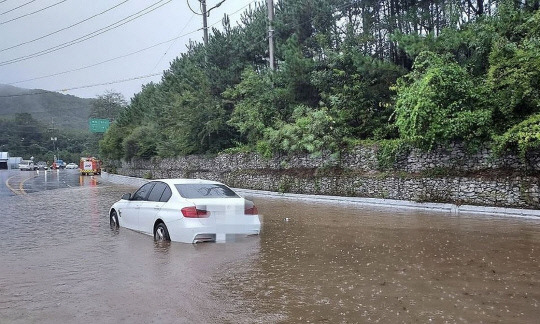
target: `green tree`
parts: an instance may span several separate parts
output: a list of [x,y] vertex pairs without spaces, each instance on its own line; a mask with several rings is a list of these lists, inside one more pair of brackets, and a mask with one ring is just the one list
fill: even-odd
[[294,110],[291,122],[287,123],[283,122],[276,123],[275,128],[269,127],[265,129],[263,140],[258,142],[258,148],[260,152],[267,156],[277,152],[285,152],[289,153],[300,152],[307,152],[315,155],[319,155],[325,151],[335,153],[339,151],[341,144],[342,137],[335,125],[335,121],[326,108],[314,109],[304,105],[298,105]]
[[394,64],[369,57],[357,52],[354,48],[344,48],[342,53],[329,53],[328,57],[321,65],[322,67],[312,72],[312,81],[320,91],[321,97],[321,104],[330,108],[330,113],[336,117],[336,127],[349,138],[358,139],[395,137],[396,135],[389,120],[393,111],[391,107],[393,92],[390,88],[405,71]]
[[511,8],[507,8],[501,13],[497,23],[500,31],[489,57],[490,66],[488,76],[488,85],[495,98],[494,122],[497,130],[501,133],[524,120],[529,116],[540,111],[540,10],[531,15],[527,15],[520,11]]
[[446,144],[453,141],[463,141],[467,144],[476,145],[489,138],[491,121],[491,111],[485,107],[488,103],[484,102],[485,93],[481,85],[477,85],[467,71],[452,60],[430,52],[422,52],[417,58],[412,72],[398,80],[396,88],[397,93],[396,106],[396,122],[402,138],[420,147],[428,150],[439,144]]
[[224,92],[224,97],[234,105],[234,109],[228,122],[228,124],[234,127],[245,138],[245,142],[254,145],[263,138],[264,132],[266,128],[273,126],[275,122],[284,118],[283,113],[287,106],[286,100],[281,89],[274,87],[272,80],[271,75],[266,73],[259,74],[249,68],[244,71],[241,82],[233,88],[231,88]]
[[100,153],[103,158],[113,160],[120,160],[125,156],[123,144],[123,141],[126,134],[128,135],[131,133],[131,129],[126,126],[123,127],[118,124],[120,123],[113,123],[103,137],[99,144]]
[[172,91],[168,93],[157,117],[157,121],[162,136],[157,146],[159,156],[171,156],[210,152],[216,152],[230,145],[233,137],[232,130],[226,123],[228,116],[221,98],[212,95],[212,84],[205,70],[200,66],[200,62],[189,57],[185,56],[173,63],[174,67],[173,72],[169,75],[166,83]]
[[156,136],[158,132],[152,123],[148,125],[142,125],[137,127],[132,131],[124,138],[122,142],[122,146],[124,154],[123,158],[128,161],[133,158],[137,158],[148,159],[156,155],[157,151],[157,144],[155,140]]
[[120,93],[110,91],[106,91],[103,95],[99,95],[92,103],[90,114],[89,118],[100,118],[114,120],[118,116],[120,112],[126,108],[127,103],[123,95]]

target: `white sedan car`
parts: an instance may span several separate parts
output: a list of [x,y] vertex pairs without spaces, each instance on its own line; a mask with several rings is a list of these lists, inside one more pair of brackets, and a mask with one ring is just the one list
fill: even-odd
[[237,195],[232,189],[221,183],[213,181],[197,179],[163,179],[150,181],[142,186],[133,194],[124,194],[120,200],[113,204],[109,212],[111,228],[116,229],[123,227],[154,236],[155,241],[173,241],[189,243],[212,241],[224,241],[229,234],[254,235],[259,234],[261,225],[257,209],[253,203]]
[[78,165],[74,163],[70,163],[66,165],[65,169],[78,169]]

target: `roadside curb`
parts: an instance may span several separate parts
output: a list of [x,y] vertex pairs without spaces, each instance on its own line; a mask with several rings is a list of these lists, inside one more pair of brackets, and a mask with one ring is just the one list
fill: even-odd
[[[540,219],[540,210],[497,207],[478,206],[468,205],[459,205],[444,203],[424,203],[411,201],[373,198],[351,197],[332,196],[322,195],[314,195],[287,193],[281,193],[269,191],[234,188],[237,192],[245,195],[262,196],[272,198],[320,202],[336,204],[355,204],[359,205],[406,209],[426,210],[438,212],[446,212],[454,214],[477,214]],[[114,183],[138,187],[149,181],[145,179],[119,175],[102,172],[101,179]]]
[[250,195],[286,199],[308,201],[320,202],[338,204],[352,204],[390,208],[425,210],[440,212],[445,212],[455,214],[463,213],[464,214],[477,214],[492,215],[512,217],[519,217],[540,219],[540,210],[481,206],[448,204],[442,203],[425,203],[410,201],[385,199],[354,197],[327,196],[319,195],[312,195],[285,193],[281,193],[266,191],[262,191],[234,188],[237,192]]
[[141,186],[149,181],[145,179],[126,176],[113,174],[106,172],[102,171],[101,175],[101,179],[107,181],[114,183],[119,184],[137,187]]

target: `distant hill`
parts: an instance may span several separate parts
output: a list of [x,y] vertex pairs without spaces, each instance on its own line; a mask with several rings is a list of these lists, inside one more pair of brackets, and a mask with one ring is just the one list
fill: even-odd
[[53,119],[55,127],[75,129],[88,129],[88,117],[90,112],[91,104],[93,99],[80,98],[75,96],[69,95],[37,89],[25,89],[7,85],[0,84],[0,117],[10,117],[18,113],[30,113],[32,117],[46,125],[51,123]]

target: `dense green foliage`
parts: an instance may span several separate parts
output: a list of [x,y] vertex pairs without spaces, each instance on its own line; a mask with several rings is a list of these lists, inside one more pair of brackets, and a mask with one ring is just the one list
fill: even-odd
[[495,148],[497,153],[502,153],[508,150],[513,152],[517,151],[522,158],[525,158],[528,151],[540,149],[540,114],[536,114],[531,116],[522,122],[514,126],[504,133],[503,135],[496,137],[496,144]]
[[489,139],[490,127],[492,123],[490,110],[486,108],[485,98],[487,94],[483,90],[482,86],[462,67],[454,62],[431,52],[422,52],[416,59],[413,71],[398,81],[397,86],[396,115],[396,123],[403,139],[425,149],[430,149],[437,144],[445,144],[457,141],[464,141],[469,145]]
[[208,44],[192,43],[186,52],[173,61],[159,83],[146,85],[131,101],[104,137],[100,147],[104,156],[111,159],[144,158],[213,153],[225,150],[256,150],[268,157],[276,153],[304,152],[318,155],[323,151],[338,152],[350,145],[363,140],[379,140],[382,159],[391,164],[391,154],[411,146],[427,149],[454,142],[461,142],[472,148],[493,142],[499,150],[518,150],[522,152],[538,148],[538,114],[540,110],[540,0],[445,0],[423,1],[387,0],[283,0],[277,3],[274,23],[277,70],[269,71],[267,59],[267,16],[264,1],[243,13],[239,26],[233,27],[226,16],[223,21],[223,30],[214,29]]

